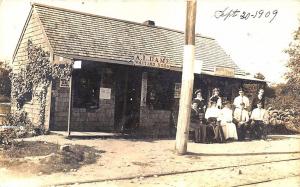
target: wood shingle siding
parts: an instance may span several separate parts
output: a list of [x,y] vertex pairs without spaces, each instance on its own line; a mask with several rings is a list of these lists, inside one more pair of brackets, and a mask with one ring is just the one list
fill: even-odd
[[[29,15],[25,24],[18,44],[14,54],[13,63],[13,72],[15,73],[20,72],[20,68],[25,66],[28,62],[27,45],[29,38],[33,43],[34,45],[42,47],[44,51],[51,52],[51,48],[48,42],[44,32],[43,27],[40,22],[38,14],[32,9]],[[38,99],[33,96],[31,101],[26,103],[23,107],[23,110],[28,113],[29,118],[34,124],[38,124],[39,122],[40,105]],[[46,99],[46,117],[45,126],[47,130],[49,124],[50,96],[51,90],[49,87],[48,92]],[[17,112],[16,102],[12,98],[12,112]]]

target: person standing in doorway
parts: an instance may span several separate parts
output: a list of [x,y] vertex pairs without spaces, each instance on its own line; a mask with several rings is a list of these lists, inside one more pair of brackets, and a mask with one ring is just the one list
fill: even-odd
[[241,103],[244,103],[244,109],[248,111],[251,108],[249,108],[250,106],[249,99],[246,95],[245,97],[244,91],[241,87],[239,90],[239,96],[238,96],[234,99],[234,103],[233,103],[235,108],[239,108],[241,107]]

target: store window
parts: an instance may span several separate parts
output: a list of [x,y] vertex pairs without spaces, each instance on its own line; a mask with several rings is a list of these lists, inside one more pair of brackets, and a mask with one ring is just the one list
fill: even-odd
[[99,98],[100,86],[101,76],[100,71],[96,68],[88,68],[84,69],[84,68],[79,70],[75,70],[73,76],[73,85],[74,89],[73,98],[73,106],[76,108],[88,108],[92,109],[95,108],[99,108]]
[[147,85],[148,83],[147,90],[147,105],[150,109],[159,110],[170,110],[172,105],[172,103],[174,100],[174,88],[175,80],[174,80],[172,75],[167,72],[156,70],[158,71],[155,71],[149,72],[148,76],[148,80]]

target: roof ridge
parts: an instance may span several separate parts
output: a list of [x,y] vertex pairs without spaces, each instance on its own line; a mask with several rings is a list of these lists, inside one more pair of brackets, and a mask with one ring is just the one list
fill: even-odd
[[[117,19],[119,18],[114,18],[106,16],[99,15],[86,12],[85,12],[74,10],[69,9],[65,8],[59,7],[34,2],[32,3],[31,4],[32,8],[34,8],[34,6],[39,6],[54,9],[71,12],[74,13],[86,15],[91,16],[98,17],[106,19],[128,23],[135,24],[135,25],[139,25],[147,27],[151,27],[161,29],[167,30],[184,34],[184,32],[179,30],[169,28],[160,26],[152,26],[146,25],[142,23],[127,20]],[[196,33],[196,37],[198,37],[214,40],[216,39],[206,36],[204,36],[198,33]]]

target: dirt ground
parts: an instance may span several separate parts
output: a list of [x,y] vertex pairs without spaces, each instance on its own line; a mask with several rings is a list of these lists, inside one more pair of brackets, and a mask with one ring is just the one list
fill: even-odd
[[140,140],[114,138],[106,139],[67,139],[63,136],[55,135],[47,135],[24,139],[28,141],[44,141],[62,145],[65,144],[76,144],[90,146],[102,152],[101,156],[96,163],[84,166],[73,172],[61,172],[48,175],[44,174],[40,175],[26,175],[16,172],[12,172],[6,169],[0,167],[0,186],[112,186],[203,186],[237,186],[249,184],[257,186],[269,184],[272,186],[300,186],[300,135],[280,136],[274,136],[266,141],[261,140],[244,142],[235,142],[223,144],[198,144],[189,142],[188,147],[188,154],[183,156],[175,155],[174,150],[175,140]]
[[61,146],[57,144],[41,141],[15,141],[10,145],[0,146],[0,165],[9,170],[16,171],[25,175],[38,175],[55,173],[60,172],[74,171],[84,165],[95,163],[101,155],[102,152],[88,146],[80,145],[67,145]]

